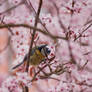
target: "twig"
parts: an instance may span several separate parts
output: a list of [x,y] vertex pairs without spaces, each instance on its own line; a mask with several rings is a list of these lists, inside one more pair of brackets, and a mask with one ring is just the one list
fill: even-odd
[[79,70],[83,70],[88,63],[88,59],[83,66],[79,68]]
[[36,76],[46,67],[48,66],[46,65],[45,65],[41,68],[39,68],[39,71],[35,73],[34,77],[32,78],[31,82],[35,80]]
[[[60,27],[64,30],[65,34],[67,31],[66,27],[65,27],[60,19],[59,13],[59,9],[56,4],[56,3],[53,2],[53,4],[57,11],[57,15],[59,20]],[[76,63],[75,62],[71,49],[70,44],[68,38],[67,38],[68,46],[70,54],[70,56],[72,60],[71,59],[72,63]],[[72,7],[74,7],[75,2],[73,0],[72,3]],[[67,37],[67,33],[66,36]],[[73,16],[73,13],[72,14]],[[71,17],[72,17],[72,16],[71,15]]]
[[68,47],[71,60],[70,62],[74,64],[76,64],[76,62],[73,55],[72,50],[70,46],[70,41],[68,39],[67,44],[68,42]]
[[44,71],[43,70],[49,65],[47,64],[42,67],[40,68],[39,66],[39,71],[36,73],[35,74],[32,80],[31,81],[31,82],[35,80],[36,76],[41,72],[45,75],[39,75],[40,80],[41,79],[45,79],[50,78],[52,77],[50,76],[54,74],[59,75],[65,72],[67,67],[63,67],[63,65],[59,66],[58,65],[54,71],[51,71],[48,73]]
[[40,76],[40,79],[53,79],[59,81],[61,81],[59,79],[52,77]]
[[[7,27],[9,31],[13,36],[14,34],[11,29],[10,27]],[[1,23],[6,24],[3,20],[4,20],[5,16],[4,15],[1,21]]]
[[82,31],[78,37],[73,40],[75,41],[79,38],[80,38],[83,33],[89,29],[92,25],[92,23]]
[[25,2],[23,1],[19,3],[19,4],[12,7],[0,13],[0,15],[2,15],[16,8]]
[[66,27],[64,25],[61,20],[60,16],[59,15],[59,9],[56,4],[55,2],[51,1],[56,9],[57,13],[58,21],[60,26],[64,31],[65,33],[67,31]]
[[[29,2],[29,6],[27,0],[25,0],[25,4],[29,7],[28,8],[30,11],[31,13],[31,8],[35,14],[36,15],[37,14],[33,6],[32,5],[30,0],[28,0]],[[46,27],[42,22],[40,18],[39,17],[39,21],[44,28],[45,30],[42,31],[47,31],[45,32],[49,33],[48,29]]]

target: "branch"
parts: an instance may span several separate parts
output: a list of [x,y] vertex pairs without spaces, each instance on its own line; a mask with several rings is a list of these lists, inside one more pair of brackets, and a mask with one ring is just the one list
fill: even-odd
[[[29,65],[31,53],[34,40],[35,32],[36,34],[36,29],[33,29],[32,39],[31,42],[28,55],[28,60],[26,70],[27,73],[28,71]],[[37,28],[37,25],[40,13],[42,4],[42,0],[40,0],[38,9],[37,14],[35,20],[35,22],[34,27]]]
[[63,23],[62,22],[60,16],[59,9],[54,1],[51,1],[53,4],[57,12],[58,21],[60,26],[64,31],[66,34],[66,30],[67,30]]
[[25,24],[4,24],[2,25],[1,23],[0,28],[0,29],[4,28],[13,27],[22,27],[35,30],[47,36],[48,36],[53,39],[58,39],[67,40],[66,37],[55,36],[51,34],[46,32],[47,31],[40,30],[42,29],[36,28],[35,27]]
[[[60,80],[52,77],[51,77],[53,74],[58,75],[62,74],[68,70],[65,69],[69,68],[64,65],[69,64],[70,64],[70,62],[60,65],[56,66],[55,70],[52,69],[54,68],[51,68],[54,63],[49,62],[48,61],[50,67],[49,70],[51,69],[53,71],[48,72],[44,71],[46,67],[47,69],[48,65],[48,64],[46,64],[42,67],[38,67],[39,69],[35,74],[33,77],[34,78],[30,81],[33,82],[36,78],[38,74],[39,79],[51,79]],[[41,72],[44,74],[40,75],[40,73]],[[64,66],[65,66],[65,67],[64,68]]]
[[89,29],[92,25],[92,23],[82,31],[78,37],[73,40],[75,41],[82,36],[83,33]]
[[[29,52],[27,58],[26,71],[27,72],[28,72],[30,59],[32,48],[34,42],[34,38],[36,31],[36,29],[33,29],[32,39],[30,45]],[[40,0],[38,9],[37,14],[35,20],[34,28],[37,28],[38,19],[40,14],[42,4],[42,0]],[[26,92],[28,92],[28,87],[25,87]],[[31,32],[31,29],[30,30]]]

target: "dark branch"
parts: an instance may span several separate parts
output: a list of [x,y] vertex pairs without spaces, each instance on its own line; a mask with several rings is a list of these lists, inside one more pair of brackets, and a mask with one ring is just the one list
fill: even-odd
[[[31,53],[34,40],[35,32],[36,34],[36,29],[33,30],[32,38],[29,50],[28,56],[28,60],[26,70],[27,73],[28,71],[29,65]],[[35,20],[35,22],[34,27],[37,28],[37,25],[40,13],[42,4],[42,0],[40,0],[40,1],[37,13]]]
[[13,27],[24,27],[29,29],[33,29],[47,36],[48,36],[53,39],[60,39],[67,40],[65,37],[55,36],[49,33],[47,33],[47,32],[42,30],[38,28],[36,28],[32,26],[25,24],[4,24],[2,25],[1,23],[0,28],[0,29],[4,28]]

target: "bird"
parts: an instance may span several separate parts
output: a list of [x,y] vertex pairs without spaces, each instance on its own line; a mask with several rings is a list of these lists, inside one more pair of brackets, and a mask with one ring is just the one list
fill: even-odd
[[[31,65],[36,66],[40,64],[41,62],[45,60],[45,58],[49,55],[51,51],[47,46],[47,44],[43,44],[38,46],[33,47],[31,53],[30,52],[30,56],[29,60],[30,58],[29,65]],[[27,60],[28,54],[26,54],[22,62],[12,68],[13,69],[15,69],[21,65]]]

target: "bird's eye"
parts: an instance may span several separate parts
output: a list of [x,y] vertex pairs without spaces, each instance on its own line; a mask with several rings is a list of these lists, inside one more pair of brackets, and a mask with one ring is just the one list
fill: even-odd
[[46,53],[49,54],[50,54],[51,50],[48,48],[46,48]]

